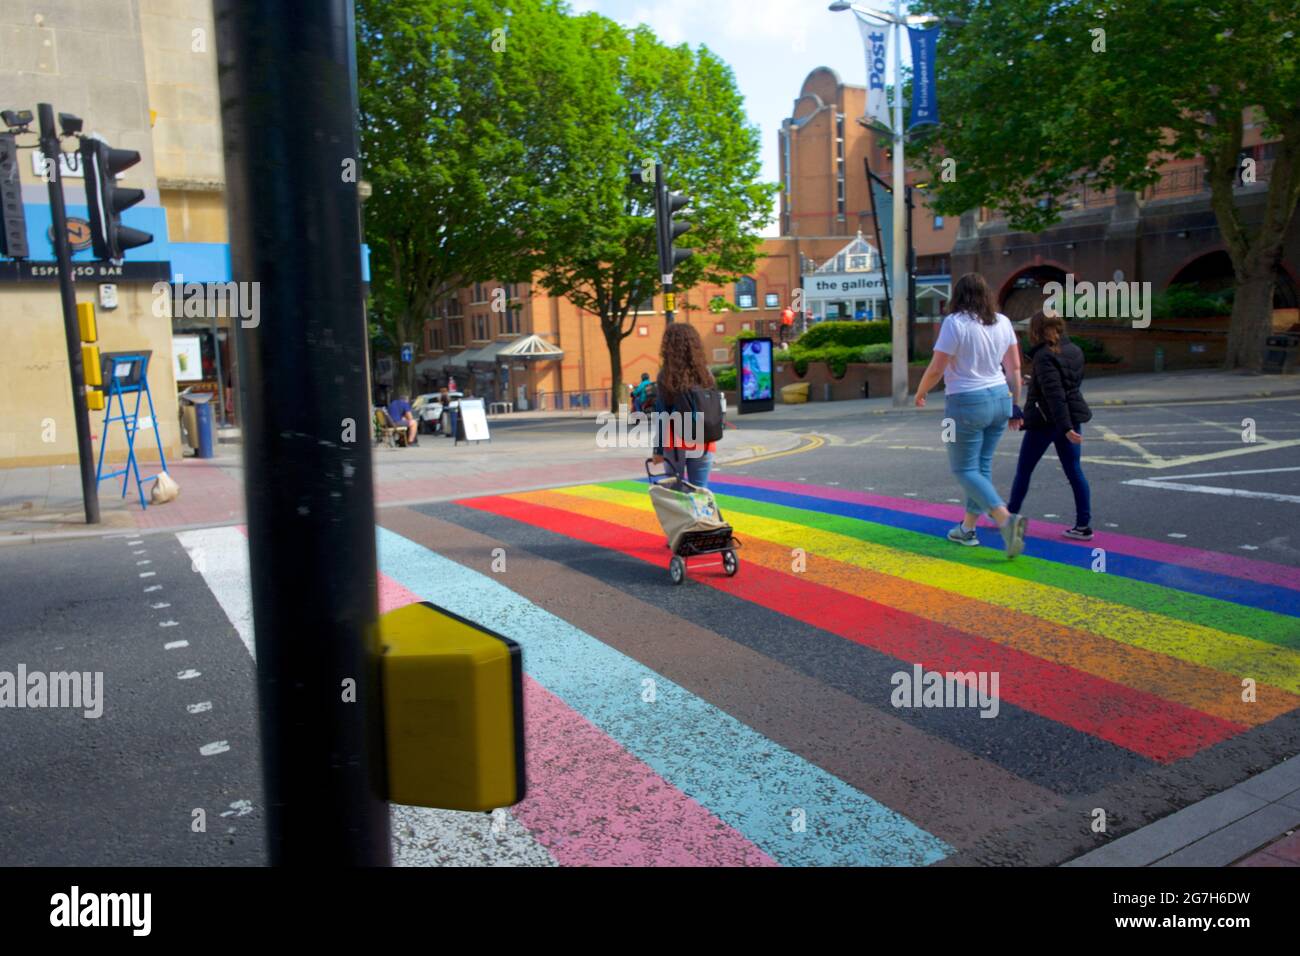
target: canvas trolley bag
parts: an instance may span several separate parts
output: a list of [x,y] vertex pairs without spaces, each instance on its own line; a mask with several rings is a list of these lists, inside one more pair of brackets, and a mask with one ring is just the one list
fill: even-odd
[[678,551],[682,536],[688,532],[703,531],[717,531],[728,527],[727,523],[722,519],[712,493],[707,489],[692,485],[678,477],[674,476],[651,483],[649,492],[656,515],[667,537],[674,554]]

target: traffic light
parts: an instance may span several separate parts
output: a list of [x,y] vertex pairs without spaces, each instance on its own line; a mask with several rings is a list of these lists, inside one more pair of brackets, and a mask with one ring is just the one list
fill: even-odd
[[116,149],[99,139],[82,137],[80,149],[85,177],[93,252],[98,259],[122,260],[125,250],[147,244],[153,240],[152,234],[122,225],[119,217],[123,211],[140,202],[144,197],[144,190],[118,187],[116,181],[117,174],[139,162],[140,154],[133,150]]
[[676,265],[693,255],[693,249],[676,249],[675,239],[689,230],[693,225],[685,218],[678,215],[677,211],[687,206],[690,201],[684,194],[670,192],[662,177],[658,177],[655,184],[656,210],[656,220],[658,231],[658,244],[661,272],[667,275],[673,274]]
[[0,134],[0,216],[2,220],[0,231],[0,254],[16,259],[27,258],[29,253],[18,165],[18,154],[14,133],[4,132]]

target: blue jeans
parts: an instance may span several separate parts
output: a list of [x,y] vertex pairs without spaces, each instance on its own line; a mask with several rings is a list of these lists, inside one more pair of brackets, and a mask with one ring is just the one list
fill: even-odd
[[945,399],[945,416],[954,422],[954,441],[946,442],[950,467],[966,494],[966,512],[974,514],[987,513],[1004,504],[991,480],[991,464],[998,442],[1006,430],[1011,411],[1011,399],[1006,385],[984,389],[948,394]]
[[707,487],[708,481],[713,466],[714,456],[710,451],[698,457],[687,457],[681,449],[664,449],[665,463],[669,472],[680,476],[683,469],[686,474],[686,480],[691,484],[703,488]]
[[[1010,511],[1018,514],[1028,492],[1033,471],[1048,447],[1054,445],[1063,470],[1071,486],[1074,498],[1076,514],[1076,527],[1089,527],[1091,522],[1090,503],[1090,489],[1081,466],[1081,445],[1070,442],[1066,436],[1067,428],[1043,428],[1039,429],[1026,429],[1020,450],[1019,459],[1008,506]],[[1076,430],[1082,434],[1081,426]]]

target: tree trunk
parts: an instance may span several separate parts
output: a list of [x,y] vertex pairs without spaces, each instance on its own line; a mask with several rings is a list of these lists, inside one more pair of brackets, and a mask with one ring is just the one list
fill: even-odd
[[1271,330],[1274,271],[1266,266],[1263,270],[1250,269],[1238,272],[1230,322],[1225,368],[1260,371],[1265,347],[1265,341]]
[[601,326],[608,349],[611,372],[611,411],[617,412],[623,385],[621,363],[621,343],[623,337],[618,323],[611,318],[602,315]]

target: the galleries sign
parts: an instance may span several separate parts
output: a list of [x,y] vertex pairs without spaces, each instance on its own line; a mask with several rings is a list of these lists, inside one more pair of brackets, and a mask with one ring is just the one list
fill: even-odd
[[883,279],[879,271],[870,273],[844,273],[806,276],[804,283],[805,296],[812,298],[824,298],[835,295],[853,293],[883,293],[884,288]]

